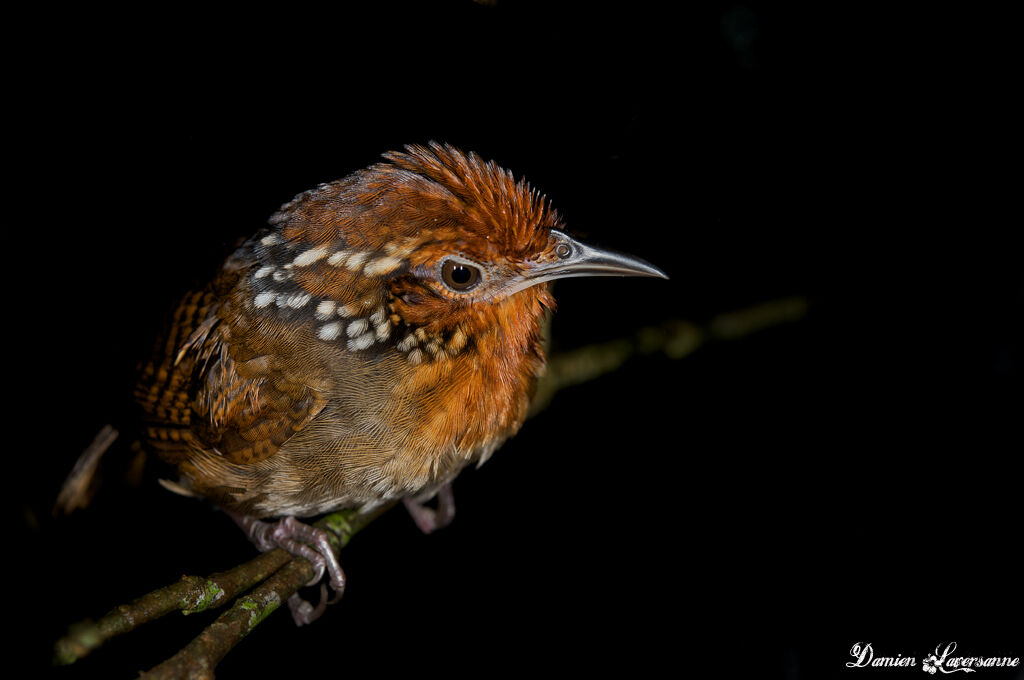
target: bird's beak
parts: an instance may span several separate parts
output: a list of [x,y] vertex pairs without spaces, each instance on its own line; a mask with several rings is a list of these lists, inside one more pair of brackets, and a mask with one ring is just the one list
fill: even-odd
[[559,279],[589,276],[635,276],[668,279],[667,275],[660,269],[638,258],[590,246],[574,239],[560,231],[551,230],[550,235],[554,257],[546,260],[533,263],[514,288],[518,291],[542,283]]
[[668,279],[667,275],[660,269],[638,258],[591,246],[576,240],[561,231],[551,229],[550,234],[551,243],[544,259],[533,262],[512,284],[511,288],[504,291],[507,295],[543,283],[559,279],[590,276],[632,276]]

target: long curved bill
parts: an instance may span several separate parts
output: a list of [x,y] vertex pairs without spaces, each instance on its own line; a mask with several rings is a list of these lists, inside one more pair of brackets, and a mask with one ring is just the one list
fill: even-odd
[[667,275],[660,269],[638,258],[608,250],[597,248],[578,241],[558,230],[551,230],[550,234],[556,259],[549,261],[539,262],[529,269],[515,287],[517,291],[542,283],[565,278],[599,276],[629,276],[668,279]]

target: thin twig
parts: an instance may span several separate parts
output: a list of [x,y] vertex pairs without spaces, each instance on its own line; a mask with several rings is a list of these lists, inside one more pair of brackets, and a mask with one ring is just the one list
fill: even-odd
[[[173,678],[212,678],[214,668],[229,651],[271,613],[309,581],[313,574],[313,567],[305,558],[289,556],[279,548],[270,553],[281,553],[289,558],[287,563],[257,589],[239,599],[211,625],[174,656],[142,676],[147,680],[161,680]],[[388,503],[368,512],[345,510],[329,514],[313,525],[328,532],[333,548],[337,551],[346,546],[354,535],[396,504]]]
[[[303,586],[312,575],[312,568],[306,560],[292,556],[280,548],[261,554],[243,565],[204,578],[186,575],[173,584],[153,591],[127,604],[119,606],[96,622],[87,621],[76,624],[55,645],[55,664],[72,664],[113,637],[129,632],[150,621],[175,611],[190,614],[225,605],[238,595],[264,581],[259,589],[235,602],[234,606],[176,656],[177,661],[166,668],[179,668],[183,659],[195,663],[195,668],[213,669],[222,657],[274,608],[271,604],[276,596],[279,603]],[[335,551],[342,549],[357,532],[392,507],[393,503],[365,513],[349,510],[329,514],[313,525],[327,531]],[[243,617],[237,610],[240,606],[247,614]],[[244,618],[247,625],[240,626],[240,617]],[[157,675],[153,677],[178,677]]]
[[141,676],[147,680],[169,680],[179,678],[213,678],[215,667],[232,648],[313,576],[314,569],[306,559],[298,558],[290,560],[279,570],[252,592],[236,600],[232,607],[222,614],[198,636],[171,658]]
[[118,606],[96,622],[87,621],[74,625],[66,636],[57,641],[55,648],[55,663],[68,665],[81,658],[113,637],[129,632],[148,622],[172,612],[180,610],[187,615],[225,604],[238,594],[261,582],[288,562],[292,556],[282,550],[274,550],[260,555],[246,563],[227,571],[214,574],[206,578],[189,575],[182,576],[177,582],[149,593],[128,604]]

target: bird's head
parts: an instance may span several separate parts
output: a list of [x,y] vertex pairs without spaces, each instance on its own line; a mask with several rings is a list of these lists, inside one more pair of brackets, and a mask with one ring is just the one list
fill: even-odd
[[386,161],[299,195],[271,218],[272,229],[252,242],[257,261],[247,281],[252,306],[284,315],[311,314],[319,340],[343,343],[350,351],[395,346],[416,364],[456,354],[483,334],[501,334],[512,340],[511,325],[533,337],[544,308],[554,306],[547,283],[560,278],[602,275],[664,277],[660,270],[638,259],[589,246],[570,237],[547,200],[508,171],[446,145],[432,144],[384,154]]

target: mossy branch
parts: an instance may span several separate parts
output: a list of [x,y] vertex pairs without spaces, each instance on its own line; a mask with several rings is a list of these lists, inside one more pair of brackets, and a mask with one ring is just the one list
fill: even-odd
[[[268,603],[285,601],[312,577],[313,568],[305,559],[293,556],[281,549],[274,549],[230,570],[203,577],[186,575],[173,584],[153,591],[129,603],[117,607],[96,622],[87,621],[76,624],[55,645],[54,662],[60,665],[72,664],[113,637],[129,632],[148,622],[175,611],[190,614],[222,606],[259,583],[263,586],[235,602],[234,606],[177,655],[152,671],[154,677],[181,677],[167,674],[168,669],[182,668],[182,663],[195,663],[197,668],[213,668],[222,657],[273,609]],[[347,510],[331,513],[313,525],[328,532],[335,550],[340,550],[359,531],[390,508],[391,504],[380,507],[369,513]],[[248,622],[244,627],[237,624],[240,618]],[[253,611],[261,612],[260,616],[253,617]]]

